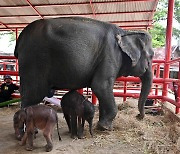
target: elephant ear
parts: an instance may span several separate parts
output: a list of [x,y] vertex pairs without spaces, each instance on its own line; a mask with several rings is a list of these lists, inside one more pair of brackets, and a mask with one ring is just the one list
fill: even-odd
[[117,41],[118,39],[118,44],[124,53],[125,53],[131,58],[132,62],[132,66],[135,66],[140,58],[141,54],[140,48],[137,47],[139,47],[138,43],[139,44],[137,41],[137,38],[133,37],[131,36],[133,35],[122,35],[122,37],[119,33],[117,36],[116,34]]

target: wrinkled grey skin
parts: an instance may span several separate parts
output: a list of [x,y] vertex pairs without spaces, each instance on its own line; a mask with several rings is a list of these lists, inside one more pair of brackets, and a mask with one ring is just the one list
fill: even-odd
[[[57,130],[59,138],[60,141],[61,139],[61,138],[59,134],[58,121],[57,113],[50,107],[49,106],[41,105],[34,105],[20,110],[15,113],[14,118],[14,125],[15,135],[18,140],[21,140],[21,144],[24,145],[26,144],[26,150],[31,151],[33,150],[33,140],[35,131],[37,128],[43,131],[43,134],[47,142],[47,144],[45,147],[47,152],[51,151],[53,147],[52,140],[52,134],[56,123],[57,125]],[[26,129],[24,134],[23,135],[21,131],[25,123],[26,127],[25,129]]]
[[15,132],[15,135],[16,139],[21,140],[24,134],[24,127],[26,116],[26,112],[25,114],[24,110],[18,110],[14,115],[13,120],[13,124]]
[[84,129],[85,119],[89,124],[89,131],[92,137],[93,136],[92,127],[92,126],[95,110],[94,105],[83,96],[76,91],[75,92],[74,90],[67,93],[62,97],[61,104],[64,115],[65,118],[69,129],[69,131],[71,134],[71,138],[75,138],[77,135],[79,139],[83,138],[83,133]]
[[117,113],[117,107],[114,100],[113,89],[114,83],[117,77],[130,75],[140,77],[142,85],[138,106],[140,114],[138,116],[139,120],[144,117],[144,104],[151,88],[152,80],[152,75],[151,66],[153,54],[150,35],[145,32],[129,32],[111,24],[87,18],[73,17],[65,17],[63,18],[48,19],[42,20],[38,20],[28,25],[21,33],[17,41],[14,54],[18,58],[19,62],[20,87],[20,91],[22,99],[22,107],[25,107],[39,103],[48,94],[51,89],[67,89],[74,90],[86,87],[90,87],[97,97],[99,101],[99,116],[98,129],[112,129],[112,122]]

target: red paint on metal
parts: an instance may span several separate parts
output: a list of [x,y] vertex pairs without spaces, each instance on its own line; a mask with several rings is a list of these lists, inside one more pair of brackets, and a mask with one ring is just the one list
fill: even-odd
[[90,4],[93,15],[94,19],[96,16],[96,15],[94,7],[92,3],[92,0],[90,0]]
[[92,92],[92,104],[96,105],[97,101],[97,99],[96,95]]
[[[55,4],[37,4],[33,6],[38,7],[51,7],[56,6],[54,7],[65,6],[80,5],[87,5],[90,3],[88,2],[82,2],[78,3],[71,3]],[[129,1],[125,0],[119,1],[115,0],[113,1],[107,1],[101,2],[102,1],[97,2],[99,1],[93,1],[94,4],[104,4],[119,3],[134,2],[142,2],[155,1],[153,0],[127,0]],[[13,6],[15,5],[9,6],[9,5],[7,6],[3,5],[5,6],[0,6],[0,8],[7,8],[5,9],[12,8],[22,8],[31,7],[28,5],[23,5]]]
[[180,113],[180,62],[179,61],[179,66],[178,79],[179,79],[178,84],[177,98],[176,102],[177,101],[176,103],[179,105],[179,107],[176,106],[176,111],[175,112],[176,114]]
[[14,56],[0,56],[0,59],[16,59],[16,57]]
[[31,7],[31,9],[32,7],[34,11],[43,19],[44,19],[40,13],[35,7],[35,6],[32,5],[30,1],[31,0],[26,0],[27,2]]
[[[166,45],[165,50],[166,54],[165,57],[164,72],[164,79],[170,78],[169,77],[169,72],[170,64],[167,62],[170,61],[171,57],[171,46],[172,34],[172,30],[173,16],[174,4],[174,0],[168,0],[168,13],[167,20],[166,35]],[[168,84],[166,83],[164,83],[163,88],[163,97],[167,96],[167,94]]]
[[[127,92],[127,82],[125,80],[124,85],[124,94],[128,93]],[[124,103],[126,100],[126,96],[124,96],[123,99]]]
[[83,94],[83,89],[78,89],[78,91],[82,96]]
[[[160,76],[160,65],[158,63],[156,71],[156,78],[159,78]],[[155,95],[158,95],[158,90],[159,92],[158,88],[158,84],[156,84],[155,87]],[[155,99],[155,103],[157,103],[157,99]]]
[[2,22],[0,22],[0,24],[4,26],[5,28],[10,30],[10,31],[14,32],[14,30]]

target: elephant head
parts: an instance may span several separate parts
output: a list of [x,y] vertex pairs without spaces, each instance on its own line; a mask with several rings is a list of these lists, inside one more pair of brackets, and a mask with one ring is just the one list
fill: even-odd
[[151,36],[147,33],[142,31],[140,32],[127,32],[126,34],[122,35],[117,35],[116,38],[118,39],[118,43],[122,51],[127,54],[131,61],[130,71],[128,75],[140,77],[140,78],[142,82],[141,92],[138,104],[138,108],[140,113],[138,116],[139,119],[143,119],[144,115],[144,105],[147,97],[151,88],[152,82],[152,69],[151,71],[152,63],[152,59],[154,54],[151,43]]
[[24,110],[22,109],[20,110],[19,110],[15,113],[13,118],[13,122],[15,133],[15,137],[19,140],[21,140],[24,134],[24,126],[26,118],[26,114]]

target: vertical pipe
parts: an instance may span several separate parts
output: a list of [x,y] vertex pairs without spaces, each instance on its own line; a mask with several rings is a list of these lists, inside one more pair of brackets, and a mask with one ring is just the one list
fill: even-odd
[[92,104],[96,105],[97,101],[97,98],[93,92],[92,93]]
[[[166,53],[165,57],[164,72],[164,79],[169,78],[169,72],[170,64],[166,63],[171,59],[171,46],[172,34],[172,30],[173,16],[174,4],[174,0],[168,0],[168,11],[167,20],[166,35],[166,42],[165,53]],[[168,85],[169,84],[165,83],[163,85],[163,97],[167,96],[167,93]]]
[[3,62],[3,70],[6,70],[6,64],[8,63]]
[[[127,92],[127,81],[124,81],[124,93],[125,95]],[[126,100],[126,96],[124,95],[123,100],[124,103]]]
[[[178,79],[178,88],[177,97],[177,101],[176,99],[177,103],[179,103],[180,105],[180,63],[179,61],[179,66]],[[175,113],[178,114],[180,112],[180,108],[178,107],[176,107],[176,109]]]
[[[16,71],[20,71],[18,69],[18,60],[16,58],[16,64],[15,65]],[[18,29],[16,28],[15,32],[16,38],[16,42],[18,38]],[[16,84],[18,81],[18,76],[16,76]]]
[[[157,65],[156,74],[156,78],[159,78],[160,76],[160,64]],[[158,94],[158,84],[156,84],[155,88],[156,86],[155,92],[155,96],[159,95]],[[155,99],[155,103],[157,103],[157,99]]]
[[83,94],[83,87],[82,89],[78,89],[78,91],[82,96]]

